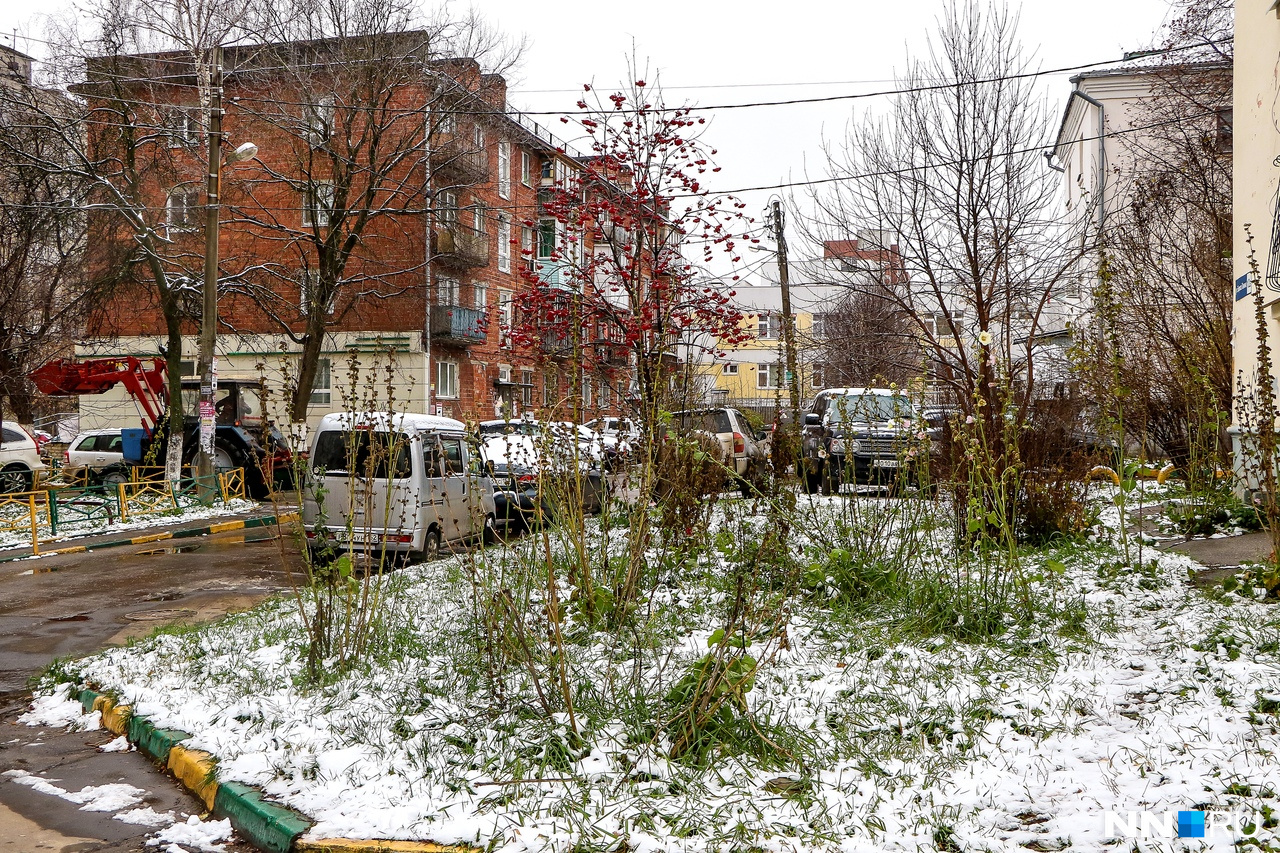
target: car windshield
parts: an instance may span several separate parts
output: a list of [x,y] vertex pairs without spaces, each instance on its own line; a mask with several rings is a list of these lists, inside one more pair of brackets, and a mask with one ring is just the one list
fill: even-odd
[[325,475],[342,477],[353,476],[379,479],[404,478],[410,476],[409,436],[404,433],[357,429],[353,430],[330,430],[321,432],[317,439],[312,459],[313,468],[324,470]]
[[490,421],[479,424],[479,433],[483,435],[510,435],[514,434],[525,435],[541,435],[541,426],[538,422],[523,420],[514,420],[512,421]]
[[865,423],[882,422],[911,416],[911,407],[908,398],[898,395],[865,393],[844,395],[832,399],[827,415],[832,422],[860,422]]
[[685,412],[678,415],[681,432],[700,430],[714,435],[735,432],[728,412],[722,408],[708,411],[692,412]]

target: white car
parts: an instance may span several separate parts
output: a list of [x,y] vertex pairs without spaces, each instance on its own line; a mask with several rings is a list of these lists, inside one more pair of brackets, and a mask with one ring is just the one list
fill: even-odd
[[87,431],[75,436],[64,453],[64,470],[71,472],[87,471],[90,479],[100,479],[105,482],[114,481],[122,482],[127,480],[127,473],[124,469],[124,464],[121,429],[117,428]]
[[47,467],[40,457],[36,441],[23,429],[16,424],[8,422],[0,425],[0,493],[12,493],[28,491],[33,487],[37,473],[44,471]]

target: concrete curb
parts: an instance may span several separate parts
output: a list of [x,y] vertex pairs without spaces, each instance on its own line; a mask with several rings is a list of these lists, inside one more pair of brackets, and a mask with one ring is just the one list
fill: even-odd
[[201,527],[145,534],[125,539],[113,540],[75,545],[57,549],[43,550],[36,556],[30,549],[8,556],[0,557],[0,563],[37,556],[46,556],[77,553],[177,539],[184,539],[236,530],[291,523],[299,520],[299,514],[294,512],[277,515],[258,516],[221,522],[213,522]]
[[119,704],[108,696],[86,688],[79,692],[79,701],[86,712],[100,711],[104,727],[116,734],[123,735],[142,752],[163,766],[216,817],[230,819],[234,828],[256,847],[269,853],[454,853],[482,853],[482,849],[465,845],[444,845],[428,842],[334,838],[310,841],[299,839],[314,823],[309,818],[293,810],[266,801],[260,791],[239,783],[217,781],[216,758],[208,752],[184,747],[181,742],[192,737],[186,732],[156,728],[146,717],[134,715],[130,706]]

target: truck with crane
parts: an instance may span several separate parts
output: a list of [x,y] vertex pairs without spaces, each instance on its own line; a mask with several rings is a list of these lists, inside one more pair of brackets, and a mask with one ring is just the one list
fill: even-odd
[[[169,397],[166,360],[156,357],[116,356],[80,359],[53,359],[28,374],[40,392],[49,396],[69,396],[101,394],[121,384],[133,400],[141,417],[141,428],[122,428],[124,462],[101,473],[101,482],[122,482],[131,466],[164,466],[166,459]],[[216,388],[213,457],[215,470],[244,469],[246,490],[258,500],[268,496],[274,487],[287,484],[291,477],[291,453],[281,433],[265,418],[261,384],[256,380],[220,380]],[[183,416],[182,465],[191,465],[198,454],[200,435],[200,418],[192,413]],[[183,381],[183,412],[193,412],[199,389],[198,381]]]

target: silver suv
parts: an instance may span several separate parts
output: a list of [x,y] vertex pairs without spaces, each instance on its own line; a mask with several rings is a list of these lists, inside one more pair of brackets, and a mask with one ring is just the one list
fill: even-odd
[[7,422],[0,426],[0,493],[11,493],[28,491],[33,487],[37,473],[45,470],[47,466],[40,457],[36,441],[23,429],[15,423]]
[[744,495],[750,495],[753,485],[766,474],[768,463],[767,451],[763,445],[757,441],[744,415],[735,408],[712,408],[677,412],[673,416],[673,425],[680,433],[701,432],[714,437],[720,444],[725,462],[733,473]]

